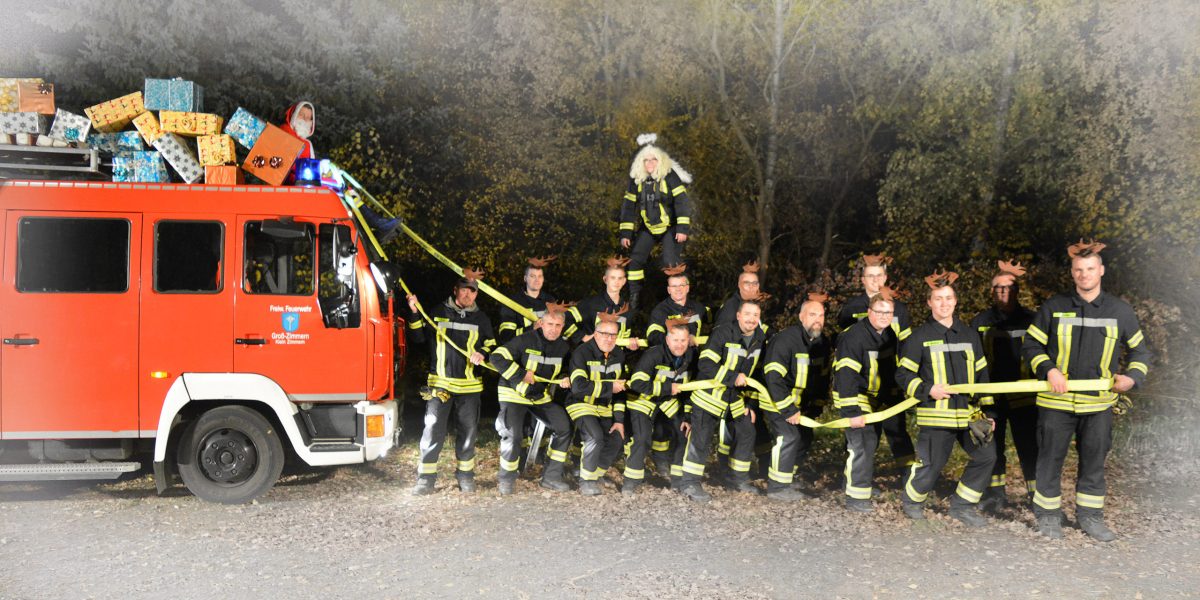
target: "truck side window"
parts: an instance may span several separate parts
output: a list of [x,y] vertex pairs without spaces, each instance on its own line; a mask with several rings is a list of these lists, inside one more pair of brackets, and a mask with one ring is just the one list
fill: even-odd
[[321,224],[319,228],[319,251],[318,296],[324,322],[327,328],[358,328],[361,322],[361,313],[355,267],[355,259],[356,249],[353,231],[347,225]]
[[312,223],[302,223],[305,235],[282,237],[263,231],[261,220],[246,223],[244,257],[243,289],[246,293],[255,294],[312,296],[314,290],[315,238]]
[[154,273],[154,290],[161,293],[219,293],[223,286],[223,269],[221,264],[224,228],[221,222],[187,221],[164,221],[155,224]]
[[16,287],[20,293],[121,293],[129,290],[130,223],[127,219],[66,217],[62,218],[28,217],[21,219],[18,225],[18,247]]

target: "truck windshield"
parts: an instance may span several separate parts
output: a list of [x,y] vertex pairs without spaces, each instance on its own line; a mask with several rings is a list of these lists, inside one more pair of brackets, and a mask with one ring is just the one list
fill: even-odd
[[305,235],[282,237],[263,231],[262,221],[251,221],[246,224],[244,257],[245,263],[243,286],[244,291],[251,294],[296,295],[312,296],[314,290],[314,247],[315,237],[312,224],[304,223]]

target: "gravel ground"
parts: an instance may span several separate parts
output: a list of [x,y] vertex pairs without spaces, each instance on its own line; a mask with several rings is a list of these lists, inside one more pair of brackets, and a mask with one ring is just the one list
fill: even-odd
[[[1114,598],[1194,597],[1200,586],[1200,498],[1192,471],[1151,482],[1145,469],[1110,467],[1109,522],[1122,537],[1112,544],[1095,544],[1073,526],[1061,542],[1038,538],[1018,483],[1009,489],[1016,503],[982,531],[970,531],[945,516],[945,501],[935,504],[930,527],[914,530],[898,511],[899,470],[883,468],[877,512],[864,518],[843,511],[833,475],[808,478],[819,496],[795,505],[780,505],[764,498],[718,491],[709,505],[696,505],[662,488],[645,488],[629,499],[616,492],[617,470],[610,471],[603,497],[547,493],[526,477],[513,497],[499,498],[495,486],[494,436],[481,447],[479,494],[459,494],[451,477],[440,477],[437,494],[420,498],[409,496],[415,450],[410,442],[380,463],[290,475],[253,505],[225,506],[201,502],[179,486],[158,497],[149,476],[105,485],[0,485],[0,598],[207,598],[220,593],[255,598],[621,597],[630,598],[790,598],[820,595],[835,598],[973,598],[1055,596]],[[813,458],[819,473],[836,473],[840,458],[831,441]]]

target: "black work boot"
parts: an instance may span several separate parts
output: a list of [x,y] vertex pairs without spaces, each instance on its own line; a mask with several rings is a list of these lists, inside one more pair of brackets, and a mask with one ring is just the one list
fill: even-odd
[[999,512],[1006,507],[1007,503],[1005,488],[1002,486],[988,487],[984,492],[982,498],[978,504],[978,508],[981,512],[985,511],[995,513]]
[[852,512],[863,513],[871,513],[875,510],[872,501],[868,499],[858,499],[850,497],[846,497],[845,504],[846,509]]
[[635,494],[637,489],[643,484],[643,481],[638,479],[625,478],[621,487],[621,494],[630,496]]
[[653,462],[656,473],[661,477],[666,478],[670,478],[671,466],[670,461],[667,459],[655,458]]
[[751,483],[748,472],[738,472],[730,469],[726,470],[722,482],[723,486],[733,491],[757,495],[761,493],[759,489]]
[[924,508],[924,503],[912,502],[906,496],[902,501],[902,510],[905,516],[914,521],[926,519]]
[[1080,527],[1087,535],[1096,540],[1102,542],[1110,542],[1116,539],[1116,535],[1105,525],[1102,511],[1094,510],[1078,509],[1076,513],[1077,520]]
[[987,525],[987,520],[984,516],[980,515],[975,505],[964,502],[958,503],[952,501],[948,514],[968,527],[975,528],[983,527]]
[[597,481],[584,480],[579,482],[579,490],[581,495],[586,496],[597,496],[602,494],[602,489]]
[[1063,539],[1062,522],[1062,518],[1059,512],[1055,511],[1053,512],[1042,513],[1037,515],[1037,522],[1038,532],[1045,537],[1052,539]]
[[703,503],[709,502],[712,498],[711,494],[704,490],[701,484],[697,482],[685,484],[681,487],[680,492],[689,499],[696,502]]
[[783,502],[797,502],[808,498],[809,497],[792,487],[787,486],[767,490],[766,497],[771,500]]
[[514,492],[516,478],[514,477],[510,478],[501,476],[498,480],[498,490],[501,496],[505,496],[512,495]]
[[464,493],[472,493],[476,492],[477,488],[473,472],[463,472],[461,471],[456,473],[456,477],[460,491]]
[[423,476],[419,476],[412,490],[412,495],[416,496],[420,496],[432,494],[435,490],[435,476]]
[[563,477],[564,469],[564,463],[552,460],[548,460],[544,469],[542,478],[540,484],[542,488],[559,492],[565,492],[570,490],[570,486],[565,482]]

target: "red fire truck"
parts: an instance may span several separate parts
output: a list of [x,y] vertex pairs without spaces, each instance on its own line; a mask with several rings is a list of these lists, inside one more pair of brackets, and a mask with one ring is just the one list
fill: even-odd
[[0,481],[43,479],[103,479],[142,469],[149,455],[160,493],[179,476],[190,491],[205,500],[239,504],[270,490],[289,456],[311,466],[352,464],[382,458],[395,444],[399,430],[394,385],[404,354],[402,322],[393,314],[389,269],[369,247],[335,191],[316,187],[222,186],[0,179],[0,422]]

